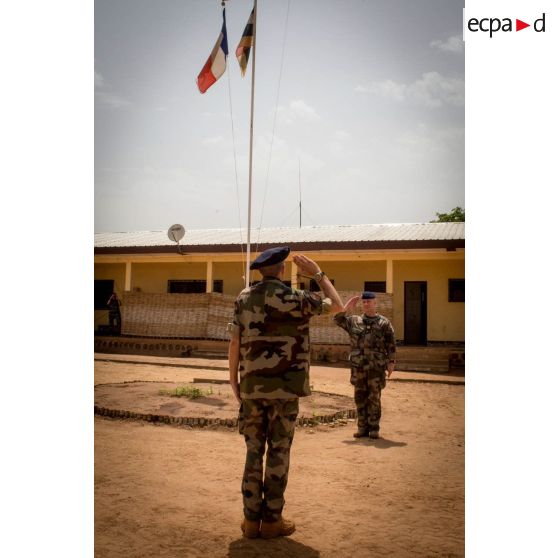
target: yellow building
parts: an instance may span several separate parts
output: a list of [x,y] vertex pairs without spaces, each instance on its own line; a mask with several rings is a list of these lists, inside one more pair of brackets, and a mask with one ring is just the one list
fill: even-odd
[[[387,315],[392,319],[398,341],[405,345],[463,343],[465,338],[464,317],[465,263],[464,223],[428,223],[424,224],[376,224],[290,228],[266,228],[252,233],[252,259],[261,251],[272,246],[289,245],[292,252],[287,262],[287,278],[294,287],[314,288],[309,278],[297,276],[295,266],[291,264],[292,253],[304,253],[316,261],[331,279],[344,298],[351,293],[369,290],[384,294],[379,297]],[[201,300],[205,293],[223,293],[210,300],[223,300],[228,304],[244,286],[245,260],[245,234],[236,229],[189,230],[179,246],[168,238],[166,231],[95,234],[95,329],[108,323],[107,301],[113,289],[124,302],[123,334],[133,335],[138,332],[138,313],[133,317],[131,309],[141,299],[144,312],[164,314],[168,322],[176,301],[187,300],[179,295],[198,293],[202,297],[188,296],[189,301]],[[141,335],[180,337],[143,329]],[[144,328],[156,322],[144,314]],[[126,317],[126,299],[130,303],[130,313]],[[193,312],[189,318],[194,324],[197,315]],[[255,271],[253,281],[260,278]]]

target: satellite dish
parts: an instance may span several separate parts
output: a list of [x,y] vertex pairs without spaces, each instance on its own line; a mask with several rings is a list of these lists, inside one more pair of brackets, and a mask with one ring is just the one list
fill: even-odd
[[172,241],[176,242],[177,243],[183,238],[185,234],[185,230],[183,226],[179,224],[173,224],[168,230],[168,238]]

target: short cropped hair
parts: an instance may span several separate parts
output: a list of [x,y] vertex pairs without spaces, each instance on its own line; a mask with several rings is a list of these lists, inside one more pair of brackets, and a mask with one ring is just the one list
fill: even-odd
[[284,262],[279,262],[279,263],[264,267],[260,267],[258,270],[262,275],[263,276],[274,276],[279,275],[279,274],[282,270],[284,266]]

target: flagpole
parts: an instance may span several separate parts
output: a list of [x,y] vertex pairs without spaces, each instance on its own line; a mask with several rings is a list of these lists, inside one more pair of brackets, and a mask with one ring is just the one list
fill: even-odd
[[255,73],[256,58],[257,8],[257,0],[254,0],[253,38],[252,51],[252,73],[251,96],[250,134],[249,155],[249,174],[248,197],[247,237],[247,249],[246,266],[245,287],[248,288],[250,283],[250,250],[251,220],[252,175],[253,173],[253,129],[254,107]]

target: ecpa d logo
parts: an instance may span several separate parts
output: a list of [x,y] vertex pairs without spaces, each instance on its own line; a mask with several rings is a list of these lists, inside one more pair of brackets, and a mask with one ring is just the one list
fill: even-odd
[[[476,18],[472,18],[468,20],[468,30],[472,32],[488,32],[491,39],[493,34],[499,32],[514,32],[512,18],[484,18],[480,19]],[[533,28],[535,32],[545,32],[545,13],[543,13],[541,17],[535,20],[533,24]],[[516,18],[515,21],[515,31],[520,31],[532,25]]]

